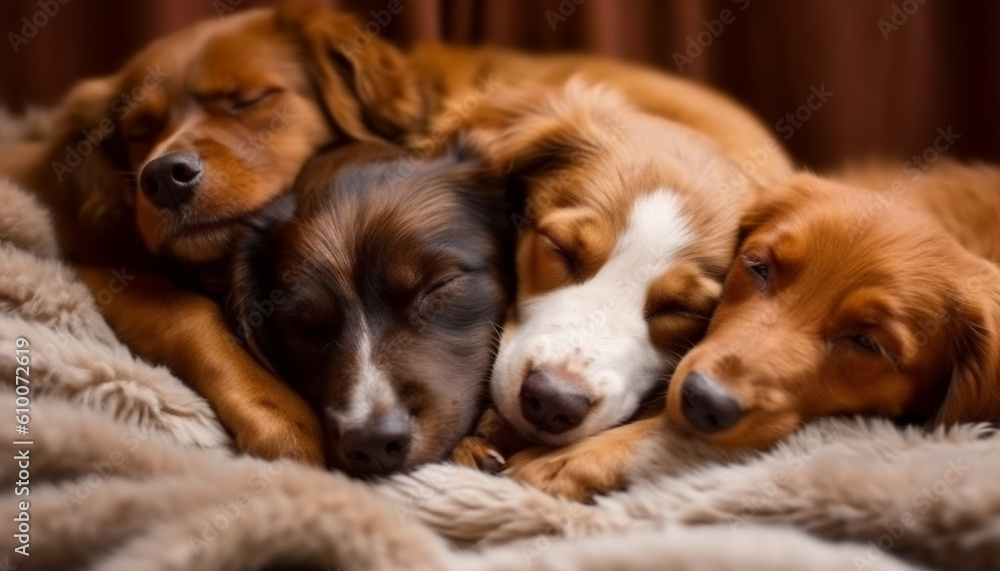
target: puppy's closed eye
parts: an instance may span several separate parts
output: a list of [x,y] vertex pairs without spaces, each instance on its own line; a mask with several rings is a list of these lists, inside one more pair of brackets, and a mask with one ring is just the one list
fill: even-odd
[[837,340],[843,342],[845,348],[851,350],[854,355],[879,359],[885,359],[897,371],[903,359],[896,349],[899,345],[892,337],[878,332],[859,331],[843,335]]
[[425,317],[436,313],[446,307],[451,298],[461,292],[469,280],[469,274],[464,272],[450,272],[430,280],[428,285],[418,295],[416,299],[418,315]]
[[680,317],[684,317],[698,319],[708,319],[710,315],[710,310],[706,312],[703,308],[691,306],[676,298],[670,298],[661,300],[650,306],[645,309],[644,316],[647,321],[652,321],[659,318]]
[[284,91],[277,87],[265,87],[245,92],[238,92],[231,94],[226,98],[229,100],[229,110],[233,113],[238,113],[246,111],[260,105]]
[[573,281],[578,280],[578,268],[575,254],[565,246],[561,244],[549,235],[543,233],[538,235],[541,242],[549,251],[554,258],[559,262],[569,278]]

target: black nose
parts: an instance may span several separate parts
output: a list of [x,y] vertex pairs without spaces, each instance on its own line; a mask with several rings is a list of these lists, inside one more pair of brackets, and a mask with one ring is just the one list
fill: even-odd
[[699,372],[692,372],[684,379],[681,393],[683,414],[697,430],[707,433],[714,433],[731,427],[741,420],[744,412],[740,403],[730,392],[707,376]]
[[577,426],[584,420],[592,405],[592,401],[588,393],[582,388],[561,380],[542,369],[532,370],[523,382],[520,393],[521,411],[526,420],[541,430],[556,434],[565,432]]
[[361,475],[375,475],[386,474],[399,470],[403,466],[411,444],[411,424],[408,417],[403,415],[393,415],[364,426],[344,430],[341,434],[341,447],[346,458],[355,472]]
[[141,189],[153,204],[161,208],[176,209],[191,200],[202,177],[203,171],[203,164],[199,157],[193,154],[183,153],[173,153],[158,158],[150,162],[143,168],[140,178]]

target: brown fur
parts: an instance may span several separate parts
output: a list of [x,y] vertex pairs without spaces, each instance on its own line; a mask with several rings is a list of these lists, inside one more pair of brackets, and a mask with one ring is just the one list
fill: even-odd
[[[851,186],[805,174],[767,189],[743,218],[741,250],[730,272],[707,335],[678,365],[668,394],[666,416],[671,427],[725,447],[766,447],[794,432],[801,424],[825,415],[864,414],[931,426],[968,422],[1000,422],[1000,268],[984,258],[1000,247],[995,221],[1000,213],[1000,168],[946,162],[908,183],[904,191],[890,191],[899,171],[882,167],[851,170],[839,176],[870,188]],[[554,456],[513,458],[519,479],[579,499],[613,490],[632,460],[623,461],[608,432],[590,439],[607,441],[603,455],[568,449]],[[693,370],[706,371],[736,395],[747,412],[743,421],[720,433],[704,434],[691,428],[680,409],[682,380]],[[766,286],[750,269],[761,261],[771,268]],[[860,346],[852,338],[862,332],[879,343],[875,351]],[[656,430],[650,423],[640,438]],[[556,474],[553,466],[566,466]]]
[[[495,50],[422,45],[405,54],[377,38],[364,47],[352,46],[355,19],[318,8],[292,5],[273,10],[250,11],[221,20],[206,21],[153,43],[114,75],[81,83],[63,100],[49,141],[9,144],[0,152],[0,170],[38,193],[58,219],[60,247],[72,261],[112,266],[129,260],[133,268],[161,265],[148,252],[186,263],[213,262],[225,257],[244,222],[286,190],[304,161],[320,147],[345,140],[405,141],[427,153],[469,122],[468,111],[491,97],[490,81],[506,84],[529,82],[555,86],[580,72],[588,81],[613,83],[640,107],[709,134],[758,175],[776,176],[789,170],[788,160],[758,122],[732,101],[701,87],[653,71],[599,59],[573,56],[532,57]],[[284,454],[315,458],[318,445],[286,444],[280,437],[260,438],[261,434],[277,435],[296,422],[289,419],[262,430],[254,426],[264,418],[298,418],[306,407],[291,396],[264,398],[278,382],[263,371],[250,372],[243,354],[224,350],[209,359],[233,362],[226,370],[247,372],[233,377],[232,390],[256,397],[219,415],[248,451],[267,456]],[[191,302],[169,307],[156,302],[159,277],[138,279],[126,295],[104,309],[119,331],[158,331],[157,321],[171,319],[174,334],[207,349],[225,346],[228,336],[211,305],[191,294]],[[205,177],[191,203],[179,211],[155,208],[135,186],[142,167],[157,156],[174,151],[196,152],[205,164]],[[146,358],[198,376],[207,370],[192,353],[152,339],[138,344]],[[196,387],[211,387],[213,378],[188,378]],[[763,165],[749,158],[770,146]],[[105,279],[94,276],[92,283],[103,286]]]
[[[323,422],[327,460],[331,466],[363,475],[406,468],[442,459],[471,428],[483,402],[499,324],[510,296],[511,211],[499,181],[472,160],[453,155],[431,161],[413,162],[403,150],[382,145],[356,144],[319,154],[305,166],[294,187],[295,209],[280,203],[262,213],[257,229],[242,240],[236,258],[230,304],[239,336],[246,339],[262,361],[269,363],[312,402]],[[369,457],[358,463],[343,443],[345,431],[363,431],[389,417],[405,417],[409,426],[399,467],[374,467]]]
[[[1000,269],[963,247],[941,224],[900,201],[881,208],[878,194],[803,175],[769,191],[743,220],[746,236],[706,339],[679,364],[676,380],[693,370],[709,371],[737,395],[748,414],[737,426],[706,438],[728,446],[767,446],[812,418],[835,414],[871,414],[917,423],[946,423],[1000,420]],[[950,166],[916,184],[906,202],[943,207],[951,189],[966,188],[957,198],[969,198],[973,203],[952,202],[949,209],[933,212],[952,225],[963,212],[977,207],[997,215],[996,185],[979,186],[984,181],[994,181],[998,171],[980,167],[964,178],[959,167]],[[685,426],[679,407],[681,382],[674,382],[668,400],[668,416],[675,425]],[[983,228],[970,243],[991,252],[1000,240],[995,228]],[[767,263],[772,272],[767,284],[757,281],[748,264]],[[860,347],[854,337],[862,332],[878,344],[874,351]]]

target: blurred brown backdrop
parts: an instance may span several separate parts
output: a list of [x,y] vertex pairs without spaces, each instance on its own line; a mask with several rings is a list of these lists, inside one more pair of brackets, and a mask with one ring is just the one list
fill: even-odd
[[[932,144],[940,127],[960,135],[948,155],[1000,161],[1000,110],[1000,2],[972,0],[676,0],[401,0],[404,9],[380,31],[382,37],[405,43],[433,39],[466,44],[488,43],[539,51],[582,50],[656,65],[684,75],[717,86],[750,106],[783,138],[796,157],[813,168],[874,154],[896,156],[902,160]],[[51,105],[75,80],[114,71],[132,53],[153,38],[202,18],[214,18],[230,4],[239,10],[277,3],[273,0],[4,0],[0,6],[0,27],[8,41],[0,49],[0,103],[19,110],[28,104]],[[325,0],[326,5],[359,13],[363,22],[374,21],[390,0]],[[803,110],[814,87],[832,93],[817,110]],[[808,120],[796,126],[778,121],[796,111]],[[43,23],[29,39],[23,18]]]

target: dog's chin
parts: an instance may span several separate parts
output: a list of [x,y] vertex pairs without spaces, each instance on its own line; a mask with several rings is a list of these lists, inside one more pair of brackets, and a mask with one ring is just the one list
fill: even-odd
[[240,230],[238,222],[233,221],[227,222],[211,222],[200,225],[193,225],[181,228],[172,239],[165,242],[163,246],[163,252],[171,257],[180,261],[194,263],[205,263],[220,259],[228,253]]
[[199,220],[189,212],[183,213],[168,212],[157,208],[140,199],[136,205],[136,221],[140,235],[147,250],[154,255],[169,257],[184,263],[205,263],[217,260],[228,254],[241,229],[241,221],[244,217],[234,217]]

